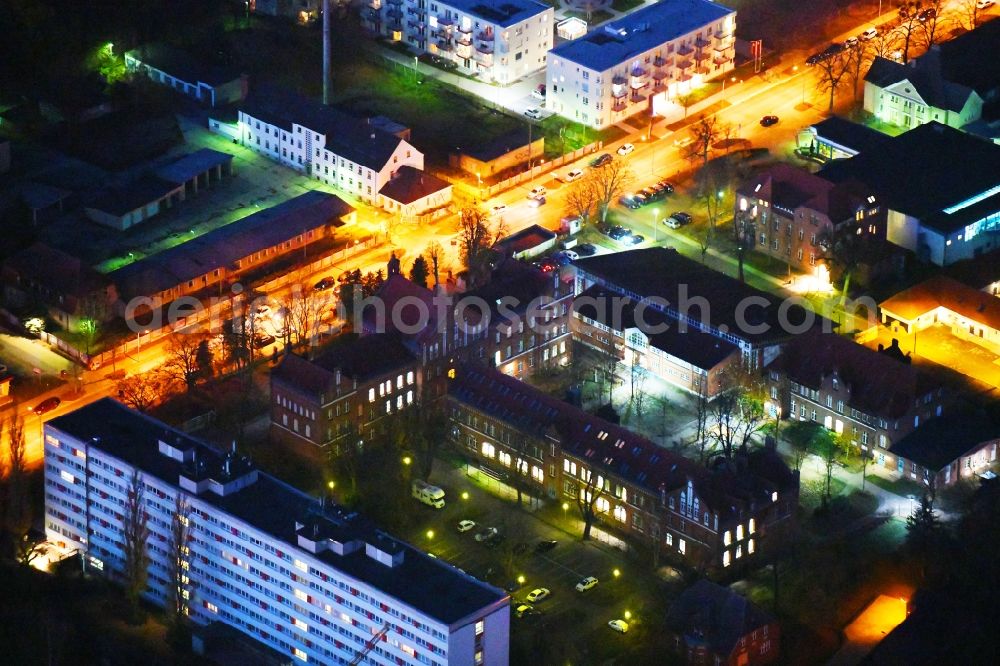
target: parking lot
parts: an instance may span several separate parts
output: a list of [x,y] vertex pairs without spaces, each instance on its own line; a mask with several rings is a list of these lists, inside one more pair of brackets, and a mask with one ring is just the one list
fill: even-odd
[[[569,506],[565,522],[551,519],[551,511],[521,510],[475,483],[460,469],[447,469],[440,461],[431,481],[446,491],[446,506],[438,511],[414,501],[410,531],[399,535],[438,558],[511,593],[512,630],[512,664],[518,655],[538,655],[538,641],[549,642],[554,649],[569,646],[565,658],[591,660],[614,658],[623,659],[642,642],[641,635],[660,626],[666,602],[667,588],[654,577],[650,561],[637,561],[638,555],[626,553],[604,544],[580,541],[580,532],[570,533],[564,529],[578,514],[575,505]],[[535,611],[519,618],[513,613],[534,588],[548,588],[550,596],[532,605]],[[496,527],[504,541],[493,547],[474,538],[488,527]],[[622,636],[606,626],[610,620],[629,618],[630,631]],[[575,585],[588,575],[600,579],[597,586],[584,592],[576,592]],[[538,542],[554,539],[558,544],[547,552],[535,552]],[[466,519],[477,522],[475,528],[459,533],[457,524]]]

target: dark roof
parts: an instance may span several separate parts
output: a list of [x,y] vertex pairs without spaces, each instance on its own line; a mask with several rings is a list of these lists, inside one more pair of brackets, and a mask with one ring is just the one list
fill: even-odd
[[836,116],[832,116],[812,126],[819,138],[860,153],[869,150],[878,150],[891,140],[889,136],[861,124]]
[[412,367],[416,359],[395,334],[373,334],[347,340],[345,344],[334,344],[312,363],[331,372],[339,369],[345,376],[362,382],[389,373]]
[[[636,327],[645,333],[652,346],[702,369],[711,369],[738,350],[737,346],[723,339],[689,327],[682,331],[677,321],[649,308],[643,310],[640,323],[635,320],[636,301],[629,298],[616,302],[621,296],[598,285],[594,285],[575,297],[572,311],[620,332]],[[620,311],[621,317],[615,316]],[[652,332],[654,328],[659,332]]]
[[785,373],[791,381],[817,390],[826,377],[836,374],[841,385],[846,404],[868,414],[894,419],[908,413],[916,400],[938,386],[929,376],[914,367],[858,344],[847,338],[831,333],[810,332],[796,337],[789,341],[770,367]]
[[152,175],[144,175],[125,186],[106,189],[100,192],[86,204],[86,207],[118,217],[125,215],[160,199],[178,188],[178,184]]
[[1000,440],[1000,423],[980,413],[965,414],[957,413],[934,418],[923,423],[917,428],[900,440],[891,445],[890,452],[917,463],[933,472],[939,471],[966,453],[992,440]]
[[450,183],[411,166],[405,165],[398,169],[395,175],[379,190],[379,194],[404,205],[409,204],[452,186]]
[[187,53],[164,44],[148,44],[127,52],[128,55],[140,61],[183,81],[196,84],[201,82],[214,86],[223,85],[241,77],[236,70],[227,67],[204,64]]
[[956,82],[974,89],[985,99],[990,92],[1000,87],[1000,59],[993,57],[984,57],[984,55],[995,51],[1000,39],[1000,19],[993,19],[954,39],[943,42],[937,46],[940,50],[944,75],[947,80]]
[[512,254],[523,252],[555,239],[557,234],[537,224],[534,224],[511,235],[503,238],[497,241],[494,248]]
[[227,153],[205,148],[190,153],[171,163],[159,168],[155,172],[156,176],[169,182],[181,184],[214,167],[232,162],[233,156]]
[[259,211],[186,242],[136,261],[109,274],[109,278],[118,286],[124,297],[155,294],[208,273],[216,268],[228,266],[254,253],[274,246],[309,230],[325,225],[340,226],[342,217],[355,210],[337,196],[318,191],[309,191],[272,207]]
[[[221,496],[208,491],[198,495],[200,499],[284,542],[293,552],[305,552],[298,544],[297,522],[311,526],[316,523],[321,531],[335,532],[343,538],[362,541],[405,553],[402,563],[391,568],[366,555],[364,548],[343,556],[325,550],[314,556],[347,575],[374,587],[445,624],[452,624],[487,606],[504,602],[508,599],[506,594],[377,530],[373,524],[356,514],[348,514],[337,507],[321,509],[315,499],[267,474],[258,473],[257,479],[244,488]],[[213,478],[219,473],[224,455],[212,447],[162,423],[132,410],[108,397],[50,421],[47,425],[84,442],[89,442],[110,454],[169,484],[177,486],[180,473],[191,474],[192,470],[179,461],[159,453],[159,441],[163,440],[181,449],[197,448],[197,461],[206,463]],[[252,461],[238,457],[237,466],[243,472],[253,469]]]
[[561,58],[583,66],[595,71],[604,71],[620,64],[628,63],[637,56],[676,38],[693,32],[716,21],[729,14],[736,14],[734,10],[707,0],[663,0],[633,12],[617,20],[590,31],[585,36],[558,45],[549,52],[549,58]]
[[[543,140],[543,135],[537,132],[533,134],[527,126],[520,126],[484,142],[479,142],[463,150],[464,153],[478,160],[486,162],[493,160],[516,150],[527,147],[532,140]],[[525,162],[528,156],[525,155]]]
[[[434,292],[413,282],[399,273],[389,274],[375,295],[374,303],[383,305],[381,312],[375,307],[366,307],[362,313],[363,330],[366,334],[381,333],[403,329],[408,336],[420,337],[424,333],[436,331],[438,327],[437,317],[439,310],[434,303]],[[421,323],[425,324],[419,331],[411,332]],[[426,321],[422,319],[423,312],[430,313]],[[391,316],[395,309],[396,317]],[[380,316],[385,318],[380,322]]]
[[[480,298],[490,309],[490,323],[494,326],[498,323],[513,323],[509,313],[523,315],[530,307],[541,304],[537,299],[548,297],[555,297],[555,286],[560,277],[558,272],[546,273],[528,263],[510,258],[501,258],[490,275],[489,281],[480,287],[455,295],[456,300]],[[480,311],[478,307],[473,306],[465,309],[463,313],[465,323],[470,326],[479,323]]]
[[865,80],[880,88],[885,88],[903,81],[907,81],[912,84],[917,94],[931,107],[957,112],[961,111],[974,91],[970,88],[944,79],[941,68],[940,52],[933,47],[923,55],[903,64],[877,55],[865,76]]
[[385,166],[402,139],[380,128],[381,124],[351,116],[339,110],[279,88],[258,86],[241,106],[242,112],[291,132],[293,124],[298,124],[325,136],[325,147],[336,155],[379,172]]
[[100,290],[106,289],[110,284],[110,280],[81,262],[78,258],[41,243],[36,243],[7,259],[4,263],[5,271],[16,274],[19,278],[29,280],[50,293],[50,298],[54,301],[58,297],[65,298],[59,307],[68,312],[74,313],[80,299]]
[[775,622],[773,617],[744,597],[727,587],[702,579],[683,591],[671,605],[667,614],[667,627],[679,634],[695,637],[707,644],[709,651],[721,655],[730,655],[740,639],[755,630]]
[[859,207],[865,207],[865,200],[869,193],[861,183],[851,180],[840,183],[833,183],[802,168],[778,162],[739,187],[739,193],[767,201],[790,216],[799,208],[803,207],[828,216],[833,224],[838,224],[846,220],[853,220]]
[[1000,329],[1000,298],[968,286],[949,277],[938,275],[898,293],[879,304],[881,309],[908,320],[912,320],[939,307],[943,307],[956,313],[965,318],[995,329]]
[[968,259],[951,264],[942,269],[943,273],[977,289],[983,289],[996,282],[1000,282],[1000,271],[996,270],[1000,263],[1000,248],[989,252],[985,252]]
[[[835,182],[854,179],[869,185],[891,208],[922,220],[983,193],[1000,184],[1000,146],[933,121],[921,125],[893,138],[879,150],[864,152],[848,159],[830,162],[818,174]],[[955,230],[966,224],[956,217],[954,221],[940,220],[938,228],[945,232]],[[959,213],[968,212],[962,208]]]
[[797,487],[797,478],[772,450],[758,449],[747,458],[745,466],[725,465],[711,471],[626,429],[550,396],[527,384],[494,369],[465,365],[459,367],[449,385],[450,398],[511,424],[525,432],[558,440],[564,453],[657,495],[684,486],[690,479],[706,506],[719,513],[721,521],[734,516],[752,504],[770,501],[773,492]]
[[[705,321],[716,328],[755,344],[780,341],[791,336],[783,330],[778,313],[780,299],[712,269],[669,248],[654,247],[582,258],[573,263],[578,273],[584,272],[600,280],[608,287],[639,299],[665,299],[670,309],[676,310],[679,304],[688,304],[687,313],[692,319]],[[787,308],[787,321],[796,326],[812,315],[797,304]],[[745,309],[742,323],[736,315],[737,307],[751,298],[768,303],[767,307],[750,307]],[[698,304],[699,296],[710,304],[705,313]],[[822,317],[814,317],[817,326],[823,323]]]

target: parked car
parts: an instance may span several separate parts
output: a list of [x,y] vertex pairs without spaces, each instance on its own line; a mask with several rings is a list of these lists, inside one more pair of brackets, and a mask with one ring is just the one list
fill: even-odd
[[458,532],[463,533],[471,530],[475,528],[476,524],[474,521],[466,519],[459,522],[458,525]]
[[330,289],[337,283],[333,277],[324,277],[314,285],[314,289],[320,291]]
[[629,236],[631,232],[626,228],[619,225],[616,225],[609,228],[606,233],[611,239],[616,240],[621,240],[627,236]]
[[538,543],[535,548],[535,553],[545,553],[550,551],[556,547],[558,543],[556,540],[545,540]]
[[276,338],[272,335],[268,334],[264,334],[262,335],[258,334],[253,341],[253,346],[257,349],[261,349],[270,345],[276,342]]
[[859,37],[853,36],[844,41],[844,46],[849,49],[856,47],[859,43]]
[[630,209],[637,209],[646,203],[644,198],[638,194],[625,194],[619,198],[619,203],[624,206]]
[[812,55],[805,61],[810,65],[814,65],[827,59],[846,49],[843,43],[835,43],[830,45],[823,51]]
[[56,409],[61,404],[61,400],[57,397],[53,396],[42,401],[31,410],[35,415],[41,415]]
[[551,258],[545,258],[545,259],[534,262],[534,266],[546,273],[550,273],[559,269],[561,265],[559,262]]
[[489,548],[495,548],[503,542],[505,538],[502,534],[496,533],[484,540],[483,543]]
[[635,151],[635,147],[632,143],[626,143],[617,149],[617,154],[621,156],[626,156]]
[[534,208],[538,208],[546,203],[546,198],[543,196],[535,196],[537,197],[530,198],[528,202],[528,206]]
[[760,123],[762,126],[767,127],[773,126],[779,122],[779,118],[775,115],[766,115],[760,119]]
[[622,239],[622,242],[632,246],[639,245],[645,241],[645,237],[640,234],[635,234],[633,233]]
[[483,542],[492,537],[498,534],[497,528],[493,527],[489,527],[484,530],[476,534],[474,538],[478,542]]
[[869,27],[858,36],[861,41],[868,41],[873,39],[877,37],[879,33],[877,29],[873,27]]
[[542,118],[541,111],[537,108],[530,108],[524,111],[524,115],[529,118],[537,120]]
[[532,91],[531,95],[537,99],[544,101],[546,97],[546,84],[540,84]]
[[498,214],[503,212],[507,207],[505,204],[501,203],[493,206],[491,210],[493,214]]
[[977,0],[976,6],[978,10],[985,10],[991,8],[995,4],[994,0]]
[[673,229],[677,229],[691,223],[692,219],[688,213],[682,212],[675,212],[666,218],[665,223],[667,226]]
[[561,264],[564,259],[567,264],[580,258],[579,257],[579,254],[572,250],[563,250],[553,255]]
[[590,243],[586,243],[575,246],[575,252],[580,256],[593,256],[596,252],[596,247]]
[[599,581],[596,577],[590,576],[583,579],[576,584],[575,589],[579,592],[583,592],[593,588],[597,585]]
[[928,7],[919,13],[917,19],[921,22],[925,22],[936,17],[936,10],[932,7]]
[[608,153],[601,153],[593,159],[590,163],[590,167],[600,167],[605,165],[611,162],[614,158]]
[[585,175],[582,169],[573,169],[566,173],[561,179],[565,182],[572,182],[581,178]]
[[609,621],[608,626],[615,631],[623,634],[628,632],[629,627],[628,623],[620,619],[617,619]]
[[659,190],[663,191],[667,194],[672,194],[675,190],[674,186],[670,181],[662,180],[657,183],[655,187]]
[[544,186],[536,186],[532,188],[527,198],[534,198],[543,196],[548,192]]
[[546,588],[537,588],[533,590],[526,596],[526,600],[531,603],[535,603],[544,599],[550,596],[550,590]]
[[515,616],[518,618],[534,613],[534,608],[529,604],[519,604],[515,609]]

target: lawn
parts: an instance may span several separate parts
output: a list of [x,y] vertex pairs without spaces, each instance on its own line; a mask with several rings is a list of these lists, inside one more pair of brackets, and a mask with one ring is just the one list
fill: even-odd
[[867,482],[900,496],[905,497],[910,495],[919,496],[923,493],[922,487],[918,484],[912,481],[905,479],[890,480],[875,474],[869,474],[867,477]]
[[624,12],[628,12],[644,4],[644,0],[614,0],[611,7],[616,11],[624,13]]

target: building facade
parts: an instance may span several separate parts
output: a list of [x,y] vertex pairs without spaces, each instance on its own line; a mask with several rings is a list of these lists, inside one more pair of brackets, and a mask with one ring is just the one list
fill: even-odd
[[890,450],[903,464],[896,469],[897,476],[922,484],[933,491],[996,470],[997,457],[1000,446],[1000,424],[985,414],[973,412],[959,413],[955,412],[922,423],[917,429],[893,444]]
[[[218,451],[108,398],[44,424],[47,538],[64,549],[77,550],[89,570],[119,581],[123,576],[123,515],[137,479],[149,533],[146,545],[149,575],[145,598],[169,609],[179,587],[183,611],[198,627],[220,622],[291,658],[293,663],[348,664],[363,654],[367,664],[475,665],[508,663],[509,596],[380,531],[357,516],[321,502],[257,470],[248,458]],[[183,526],[181,543],[173,536],[177,525]]]
[[420,53],[430,53],[454,64],[464,73],[476,75],[479,79],[504,85],[515,81],[544,67],[546,54],[554,41],[554,8],[533,0],[505,0],[501,3],[485,2],[478,0],[367,0],[361,14],[365,26],[376,34],[404,44]]
[[131,72],[143,74],[153,81],[164,85],[213,108],[241,101],[246,97],[248,90],[248,76],[227,68],[205,65],[187,54],[162,44],[152,44],[126,52],[124,58],[126,68]]
[[679,100],[711,79],[726,73],[734,67],[736,12],[708,0],[662,0],[556,47],[549,52],[546,65],[546,105],[548,109],[576,122],[602,129],[637,114],[662,115],[681,108]]

